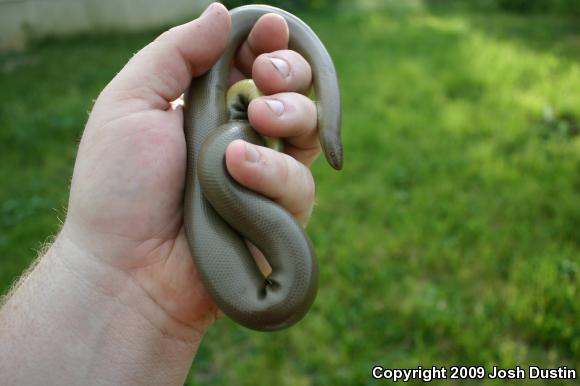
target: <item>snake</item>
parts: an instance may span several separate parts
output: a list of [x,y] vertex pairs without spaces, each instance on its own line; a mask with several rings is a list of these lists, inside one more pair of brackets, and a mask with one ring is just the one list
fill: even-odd
[[[229,74],[234,56],[256,22],[263,15],[273,13],[282,16],[288,25],[289,37],[288,48],[301,54],[311,65],[317,113],[319,141],[328,163],[337,170],[342,169],[343,151],[341,136],[341,110],[339,85],[334,64],[326,48],[312,29],[299,18],[284,10],[264,5],[247,5],[230,10],[231,28],[228,44],[218,61],[203,75],[193,78],[184,96],[184,129],[187,151],[187,157],[184,196],[184,228],[189,247],[202,283],[219,309],[238,324],[257,331],[273,331],[289,327],[302,319],[311,307],[317,294],[319,272],[313,246],[303,227],[288,211],[272,200],[242,186],[229,175],[225,162],[225,150],[232,141],[239,139],[258,145],[264,145],[264,138],[255,131],[248,122],[247,109],[251,92],[243,85],[238,87],[241,91],[232,90],[228,99]],[[265,256],[272,270],[266,278],[260,270],[249,249],[247,241],[255,245]]]

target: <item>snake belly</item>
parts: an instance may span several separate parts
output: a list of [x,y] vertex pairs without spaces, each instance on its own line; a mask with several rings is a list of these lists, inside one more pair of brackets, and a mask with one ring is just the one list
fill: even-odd
[[[237,323],[254,330],[269,331],[285,328],[302,319],[314,301],[318,285],[318,270],[312,245],[302,226],[283,208],[271,200],[241,186],[228,174],[225,164],[225,149],[234,139],[242,139],[255,144],[262,144],[262,138],[252,129],[247,120],[231,119],[226,104],[229,71],[235,53],[259,17],[268,13],[275,13],[284,17],[289,27],[289,48],[301,54],[311,65],[317,102],[319,139],[327,160],[336,169],[342,168],[342,147],[340,135],[340,93],[334,65],[326,49],[313,31],[296,16],[277,8],[260,5],[238,7],[230,12],[232,23],[229,44],[218,62],[203,76],[193,79],[185,97],[184,119],[187,148],[187,167],[184,198],[184,222],[187,239],[199,273],[204,285],[220,309]],[[248,249],[244,239],[251,241],[263,252],[273,271],[267,278],[263,276]]]

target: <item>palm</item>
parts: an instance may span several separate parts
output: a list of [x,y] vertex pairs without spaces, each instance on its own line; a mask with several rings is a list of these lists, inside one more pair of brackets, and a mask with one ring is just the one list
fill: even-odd
[[[82,224],[89,223],[92,230],[114,238],[114,242],[104,246],[107,250],[103,257],[116,266],[126,270],[158,305],[179,322],[191,325],[206,316],[213,305],[198,278],[182,228],[182,193],[184,184],[186,151],[182,125],[182,113],[178,110],[147,110],[112,122],[105,127],[93,127],[88,124],[83,141],[90,140],[92,145],[83,150],[84,156],[77,160],[71,204],[72,212],[68,215]],[[97,158],[99,167],[95,169],[93,165]],[[121,147],[132,151],[119,151]]]
[[[135,181],[133,185],[138,188],[133,193],[133,199],[126,203],[127,212],[122,214],[127,228],[117,230],[125,233],[128,239],[144,241],[135,256],[128,257],[135,260],[136,264],[131,264],[133,276],[152,298],[159,305],[178,321],[187,325],[200,323],[214,306],[198,278],[183,230],[182,217],[182,193],[184,185],[186,153],[181,111],[152,111],[142,116],[135,116],[135,122],[126,126],[140,128],[127,138],[135,145],[136,151],[127,170],[133,169]],[[112,221],[112,226],[118,222]]]

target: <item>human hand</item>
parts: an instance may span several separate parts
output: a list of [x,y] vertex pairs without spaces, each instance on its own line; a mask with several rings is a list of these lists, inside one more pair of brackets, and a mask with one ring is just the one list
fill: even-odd
[[[183,230],[182,195],[185,177],[186,151],[181,108],[173,109],[170,103],[181,96],[193,78],[206,72],[220,56],[227,43],[230,27],[229,15],[223,6],[217,3],[210,6],[200,18],[167,31],[135,55],[101,93],[95,104],[81,140],[72,180],[68,213],[59,237],[85,254],[66,263],[99,288],[132,308],[165,334],[185,341],[198,339],[215,318],[217,309],[199,279]],[[233,178],[246,187],[275,200],[304,224],[310,216],[314,199],[314,183],[308,167],[319,153],[315,104],[304,95],[310,88],[311,72],[308,63],[298,53],[287,50],[288,28],[283,18],[269,13],[259,20],[237,54],[231,74],[231,82],[251,76],[266,96],[253,101],[248,108],[249,119],[256,130],[265,135],[285,138],[287,155],[236,140],[226,150],[226,165]]]

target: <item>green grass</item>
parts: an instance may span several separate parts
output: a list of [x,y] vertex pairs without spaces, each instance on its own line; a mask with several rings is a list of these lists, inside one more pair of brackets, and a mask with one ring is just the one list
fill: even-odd
[[[268,334],[251,332],[223,319],[208,332],[189,377],[189,384],[295,385],[376,384],[369,378],[372,364],[409,368],[434,365],[565,366],[580,368],[580,137],[577,132],[580,115],[580,31],[577,21],[545,16],[523,17],[450,8],[392,7],[339,13],[302,14],[326,43],[335,58],[343,89],[346,161],[344,172],[334,173],[320,160],[313,169],[317,180],[317,206],[309,230],[319,257],[321,272],[319,297],[305,320],[290,330]],[[156,34],[91,36],[43,43],[26,53],[2,57],[0,120],[0,291],[4,292],[34,256],[42,241],[58,230],[58,217],[63,218],[76,144],[94,97],[129,57]],[[544,111],[553,110],[555,118],[547,123]]]

